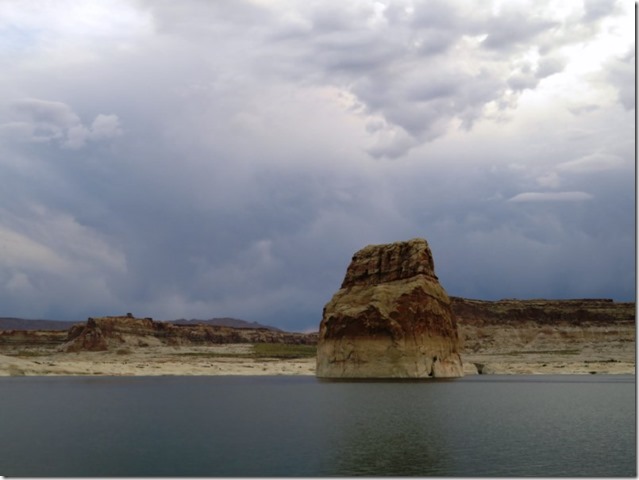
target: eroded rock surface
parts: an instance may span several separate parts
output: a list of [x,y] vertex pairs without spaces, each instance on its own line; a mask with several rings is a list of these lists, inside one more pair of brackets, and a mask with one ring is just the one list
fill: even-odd
[[341,288],[325,306],[320,327],[317,357],[317,376],[327,378],[405,378],[458,377],[464,375],[459,352],[459,342],[456,323],[451,311],[450,300],[435,274],[432,254],[425,239],[414,239],[409,241],[367,246],[355,254],[348,268]]

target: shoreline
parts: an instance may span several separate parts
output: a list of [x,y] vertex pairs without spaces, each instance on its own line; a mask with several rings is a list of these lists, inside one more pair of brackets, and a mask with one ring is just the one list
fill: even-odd
[[[253,346],[249,344],[229,344],[203,347],[146,347],[134,351],[126,350],[95,352],[64,353],[41,347],[36,349],[15,351],[0,350],[0,377],[13,376],[218,376],[224,375],[239,376],[278,375],[315,376],[316,357],[281,359],[264,357],[259,359],[251,356]],[[522,353],[516,355],[484,354],[462,354],[465,376],[482,374],[503,375],[609,374],[635,374],[635,354],[617,355],[617,359],[605,354],[563,354],[548,352],[533,354]]]

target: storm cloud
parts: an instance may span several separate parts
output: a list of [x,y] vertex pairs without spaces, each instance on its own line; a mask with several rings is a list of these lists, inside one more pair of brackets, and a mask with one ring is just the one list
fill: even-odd
[[129,312],[158,319],[233,316],[298,331],[318,328],[322,307],[340,283],[352,253],[364,245],[425,236],[434,252],[437,273],[449,294],[483,299],[601,297],[629,300],[635,295],[634,10],[626,2],[482,2],[405,0],[389,2],[190,1],[122,0],[110,2],[5,2],[0,5],[0,25],[3,99],[0,104],[0,293],[1,315],[80,320],[84,317]]

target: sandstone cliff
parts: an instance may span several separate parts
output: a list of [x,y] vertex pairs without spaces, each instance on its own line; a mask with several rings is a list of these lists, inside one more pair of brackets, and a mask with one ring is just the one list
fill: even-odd
[[612,367],[623,367],[624,372],[634,366],[636,333],[635,312],[635,303],[625,302],[616,303],[609,299],[537,300],[519,300],[513,299],[494,301],[475,300],[452,297],[452,308],[457,320],[465,363],[475,364],[480,373],[503,372],[507,365],[527,365],[534,371],[546,371],[550,373],[560,373],[564,368],[570,371],[610,371]]
[[319,332],[317,359],[317,376],[327,378],[407,378],[454,377],[463,375],[459,351],[457,327],[450,308],[450,300],[435,275],[432,255],[426,240],[414,239],[406,242],[366,246],[353,256],[340,289],[325,306]]

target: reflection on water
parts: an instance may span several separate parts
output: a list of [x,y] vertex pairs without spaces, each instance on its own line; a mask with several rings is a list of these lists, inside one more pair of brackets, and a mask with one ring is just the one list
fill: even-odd
[[434,399],[427,394],[418,395],[414,385],[373,383],[365,385],[355,385],[338,393],[339,397],[334,401],[341,404],[331,416],[336,432],[332,448],[335,460],[334,471],[346,475],[375,475],[380,473],[397,476],[444,473],[447,455],[444,432],[447,419],[444,417],[428,413]]

